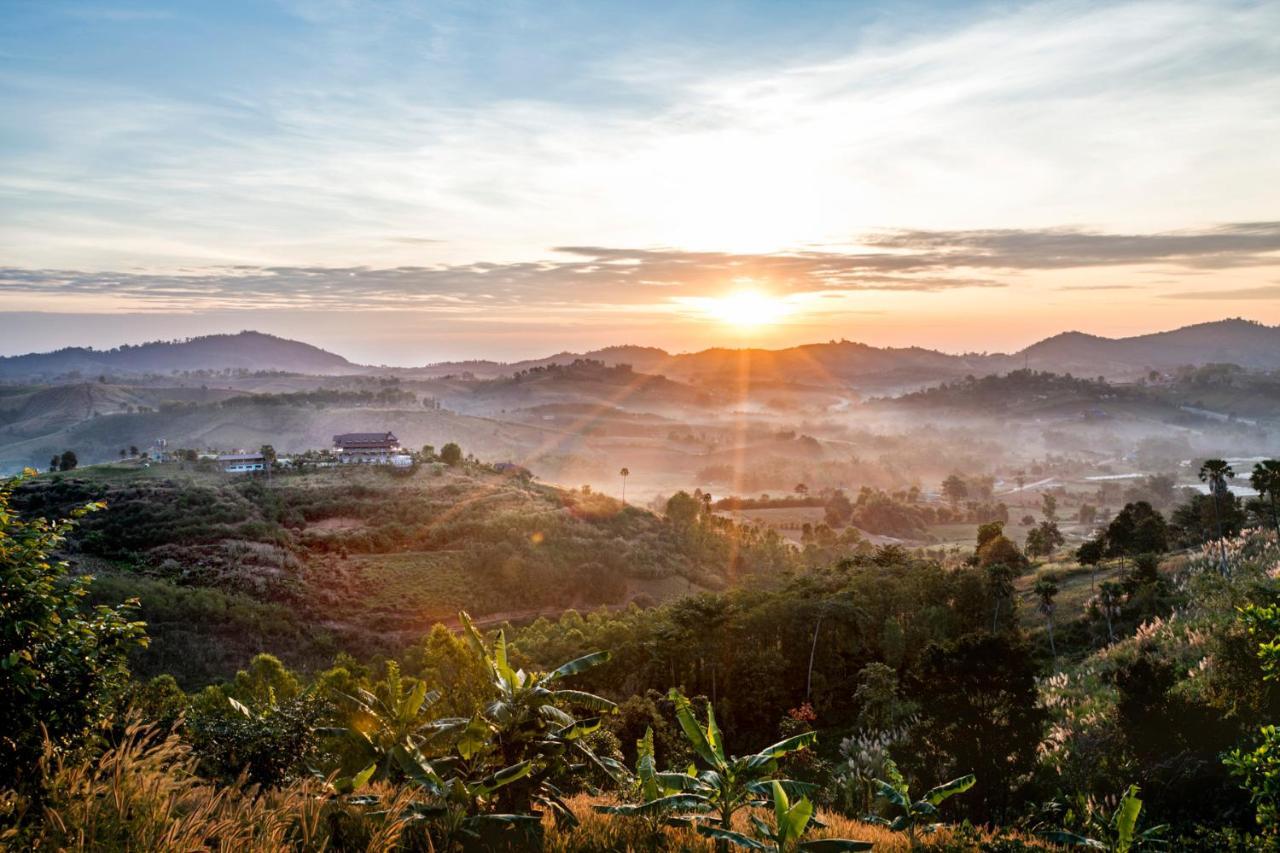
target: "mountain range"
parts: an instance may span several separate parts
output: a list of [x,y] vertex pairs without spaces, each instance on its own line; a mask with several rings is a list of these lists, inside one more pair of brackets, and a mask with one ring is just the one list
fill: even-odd
[[1280,370],[1280,328],[1241,319],[1226,319],[1145,335],[1115,339],[1067,331],[1010,354],[951,354],[920,347],[884,348],[848,341],[835,341],[770,350],[713,348],[691,353],[672,354],[655,347],[617,346],[581,353],[564,352],[544,358],[510,363],[483,360],[444,362],[413,368],[391,368],[360,365],[313,345],[252,331],[119,347],[108,351],[80,347],[0,358],[0,378],[12,381],[91,377],[101,374],[168,374],[174,371],[223,370],[275,371],[316,375],[392,373],[421,377],[468,373],[478,377],[493,377],[585,358],[612,364],[629,364],[638,372],[663,374],[678,380],[706,383],[750,382],[757,386],[770,383],[824,386],[839,385],[865,386],[918,384],[973,373],[999,372],[1022,367],[1121,378],[1192,364],[1231,363],[1257,370]]

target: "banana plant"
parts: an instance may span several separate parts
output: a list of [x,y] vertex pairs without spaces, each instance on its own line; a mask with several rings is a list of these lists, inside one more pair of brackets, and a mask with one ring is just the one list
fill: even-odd
[[638,802],[612,805],[597,805],[593,808],[599,812],[640,819],[648,824],[651,834],[657,835],[666,824],[687,825],[689,819],[676,816],[684,813],[705,811],[708,807],[704,799],[693,793],[699,783],[696,775],[692,773],[659,772],[657,768],[652,731],[650,726],[637,744],[636,770],[627,779],[627,785]]
[[[624,778],[625,770],[617,761],[596,754],[586,739],[601,727],[600,713],[612,712],[616,704],[594,694],[561,686],[564,680],[610,660],[610,652],[595,652],[573,660],[549,672],[529,672],[511,667],[505,634],[500,630],[491,648],[481,636],[465,611],[459,615],[469,642],[488,668],[494,696],[477,719],[482,722],[495,749],[494,759],[498,766],[507,767],[528,763],[531,770],[514,784],[503,788],[500,798],[505,811],[525,813],[537,804],[550,810],[557,820],[572,825],[576,823],[555,782],[587,767],[594,767],[616,782]],[[565,709],[581,709],[597,715],[579,718]]]
[[668,696],[675,705],[677,720],[697,756],[708,767],[697,775],[697,785],[693,792],[719,817],[720,828],[731,831],[733,815],[744,807],[767,804],[763,798],[770,794],[774,782],[781,784],[790,794],[802,796],[812,792],[817,786],[792,780],[774,778],[781,757],[813,745],[817,739],[816,731],[801,733],[746,756],[727,756],[724,749],[723,736],[716,722],[713,707],[708,703],[706,725],[700,724],[688,699],[673,687]]
[[416,803],[411,807],[416,816],[431,820],[435,826],[440,849],[451,850],[469,841],[478,842],[490,838],[496,833],[522,833],[521,841],[536,842],[541,826],[539,815],[524,813],[505,813],[497,810],[501,791],[529,777],[535,767],[528,760],[492,771],[490,763],[494,753],[489,727],[477,716],[469,722],[449,754],[436,760],[429,760],[416,750],[401,750],[395,755],[408,781],[419,785],[432,800],[428,803]]
[[1084,830],[1096,838],[1065,830],[1057,830],[1044,833],[1045,837],[1054,843],[1116,853],[1123,853],[1165,846],[1160,836],[1168,829],[1168,825],[1159,825],[1139,832],[1137,828],[1143,802],[1138,796],[1140,789],[1137,784],[1131,784],[1109,817],[1099,809],[1090,806],[1086,807],[1084,819]]
[[886,768],[887,781],[878,779],[874,782],[878,798],[882,799],[898,813],[891,820],[877,815],[866,816],[865,821],[887,827],[893,831],[906,833],[911,850],[920,849],[920,835],[932,833],[942,825],[935,820],[938,816],[938,806],[944,801],[973,787],[976,783],[976,777],[971,773],[930,789],[921,799],[913,801],[907,783],[892,760],[887,760]]
[[[433,719],[429,711],[441,698],[439,691],[429,690],[425,681],[403,678],[395,661],[388,661],[384,679],[373,685],[372,690],[357,688],[354,695],[339,693],[339,697],[351,710],[351,721],[347,726],[322,728],[318,733],[345,738],[355,752],[346,761],[360,767],[373,768],[366,781],[396,778],[402,753],[408,750],[417,750],[433,739],[465,725],[466,719]],[[337,780],[341,788],[355,778]]]
[[871,842],[831,838],[804,841],[803,837],[811,825],[816,825],[813,804],[806,796],[792,804],[783,785],[775,780],[772,785],[774,822],[772,826],[755,815],[750,815],[750,820],[757,834],[757,839],[722,827],[705,826],[697,827],[701,834],[748,849],[793,853],[798,850],[807,853],[840,853],[844,851],[868,851],[874,846]]

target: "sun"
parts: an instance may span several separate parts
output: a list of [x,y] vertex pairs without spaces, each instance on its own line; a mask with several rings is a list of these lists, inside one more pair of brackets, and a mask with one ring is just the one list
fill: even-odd
[[742,290],[721,297],[708,300],[708,310],[713,317],[727,324],[742,328],[751,328],[773,324],[783,318],[789,311],[790,306],[784,301],[754,290]]

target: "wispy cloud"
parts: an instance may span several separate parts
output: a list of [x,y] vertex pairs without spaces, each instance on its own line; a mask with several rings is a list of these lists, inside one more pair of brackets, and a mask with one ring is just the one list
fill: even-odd
[[[961,289],[1009,287],[1008,273],[1151,265],[1192,269],[1231,268],[1280,263],[1280,223],[1250,223],[1163,234],[1113,234],[1064,229],[980,231],[881,231],[861,240],[869,250],[742,253],[563,245],[549,250],[547,259],[533,262],[483,262],[390,267],[261,266],[247,265],[187,269],[172,274],[0,268],[0,294],[84,295],[118,300],[122,305],[189,310],[310,308],[317,309],[391,309],[416,306],[457,313],[506,307],[663,305],[679,298],[716,296],[735,286],[759,286],[781,295],[861,292],[929,293]],[[1114,290],[1135,288],[1129,284],[1065,285],[1060,290]],[[1268,287],[1234,293],[1268,293]]]
[[1255,287],[1215,290],[1192,291],[1166,294],[1166,298],[1175,299],[1202,300],[1273,300],[1280,301],[1280,284]]

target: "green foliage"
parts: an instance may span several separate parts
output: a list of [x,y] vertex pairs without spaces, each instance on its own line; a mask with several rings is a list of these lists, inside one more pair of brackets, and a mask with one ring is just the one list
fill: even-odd
[[[1226,764],[1248,792],[1256,810],[1256,820],[1265,832],[1273,834],[1280,832],[1280,725],[1262,725],[1253,746],[1233,750],[1225,759]],[[1240,610],[1240,621],[1247,626],[1250,636],[1258,643],[1257,654],[1266,680],[1280,680],[1280,606],[1251,604]]]
[[893,816],[889,819],[878,815],[871,815],[866,819],[907,835],[912,851],[920,847],[920,835],[934,832],[940,825],[937,821],[939,805],[951,797],[969,790],[976,784],[976,777],[972,774],[962,776],[931,789],[920,799],[912,801],[908,784],[894,762],[890,760],[886,764],[887,781],[878,779],[874,782],[878,798],[888,806]]
[[780,758],[813,745],[817,739],[817,732],[806,732],[787,738],[764,749],[741,757],[727,754],[722,733],[716,722],[713,706],[707,704],[707,721],[705,726],[697,720],[690,702],[678,689],[672,688],[669,696],[674,703],[677,721],[697,756],[707,768],[697,774],[697,784],[692,793],[709,809],[718,813],[721,829],[731,830],[733,817],[741,808],[758,803],[761,796],[771,789],[772,783],[779,782],[794,792],[802,794],[812,790],[812,786],[790,780],[775,779]]
[[719,827],[701,825],[697,828],[701,834],[748,849],[768,850],[784,853],[791,851],[811,851],[817,853],[824,851],[869,851],[874,846],[869,842],[830,838],[805,842],[804,836],[814,819],[814,806],[807,797],[802,797],[794,803],[790,801],[784,785],[776,781],[771,786],[774,821],[772,825],[751,814],[750,820],[756,833],[756,838]]
[[25,781],[42,751],[45,736],[59,749],[76,745],[107,713],[126,684],[128,651],[147,643],[143,623],[129,620],[135,601],[118,607],[84,606],[93,578],[86,576],[72,577],[70,564],[52,558],[77,519],[103,507],[92,503],[72,511],[70,519],[59,521],[21,517],[11,505],[15,481],[0,482],[0,689],[5,719],[0,744],[0,772],[7,780]]
[[440,460],[451,467],[459,465],[462,461],[463,457],[462,451],[459,445],[453,442],[449,442],[442,446],[439,455]]
[[1129,786],[1109,816],[1091,802],[1084,803],[1080,814],[1068,814],[1067,821],[1081,824],[1080,831],[1057,830],[1046,832],[1044,837],[1058,844],[1082,847],[1114,853],[1127,853],[1155,847],[1165,847],[1160,837],[1168,830],[1167,826],[1161,825],[1138,831],[1138,825],[1143,803],[1138,797],[1139,787],[1135,784]]

